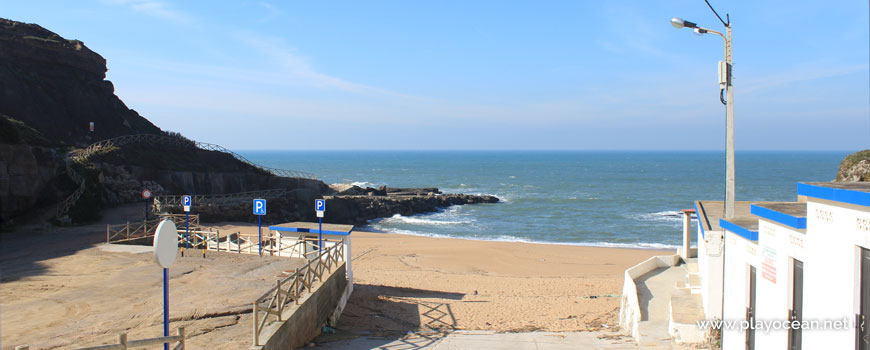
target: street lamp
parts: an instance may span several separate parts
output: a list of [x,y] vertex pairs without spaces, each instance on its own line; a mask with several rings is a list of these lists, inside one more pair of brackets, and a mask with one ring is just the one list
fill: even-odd
[[[713,30],[697,26],[697,24],[676,17],[671,19],[671,24],[676,28],[688,28],[693,29],[696,34],[701,35],[708,33],[717,34],[725,40],[725,62],[719,61],[719,67],[720,100],[726,107],[726,184],[725,207],[725,218],[733,218],[734,214],[735,200],[734,144],[733,94],[732,75],[732,29],[730,23],[730,19],[726,13],[727,22],[722,20],[714,9],[713,11],[726,28],[726,34]],[[727,93],[725,99],[722,98],[722,92]]]

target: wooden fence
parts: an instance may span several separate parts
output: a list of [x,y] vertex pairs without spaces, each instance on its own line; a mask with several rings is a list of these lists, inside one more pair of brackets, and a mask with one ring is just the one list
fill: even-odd
[[343,244],[336,244],[324,250],[316,257],[301,267],[297,269],[295,273],[283,279],[277,280],[276,285],[253,302],[252,310],[253,314],[253,346],[259,346],[260,333],[268,322],[271,316],[275,316],[275,321],[282,321],[284,308],[291,303],[298,303],[299,299],[306,293],[311,293],[315,282],[322,281],[330,276],[332,272],[346,260]]
[[[116,243],[134,240],[149,237],[154,235],[156,227],[166,218],[171,219],[177,227],[185,228],[185,214],[160,214],[160,217],[149,220],[144,220],[140,222],[128,222],[124,224],[110,225],[106,225],[106,243]],[[199,214],[189,215],[189,225],[192,230],[200,230]]]
[[[127,340],[127,333],[120,333],[118,336],[118,344],[112,344],[83,348],[79,348],[76,350],[123,350],[139,348],[147,346],[162,345],[160,344],[177,342],[177,344],[170,349],[177,350],[185,350],[185,336],[184,327],[179,327],[177,330],[177,335],[164,337],[150,338],[139,340]],[[15,350],[30,350],[29,345],[20,345],[15,347]]]

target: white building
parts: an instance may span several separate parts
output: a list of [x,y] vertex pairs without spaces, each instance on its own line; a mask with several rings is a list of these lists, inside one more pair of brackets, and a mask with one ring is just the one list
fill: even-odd
[[[735,218],[725,219],[712,215],[702,202],[696,203],[699,221],[698,265],[702,281],[702,296],[705,315],[711,319],[721,313],[725,328],[722,332],[722,349],[870,349],[870,231],[870,183],[799,183],[798,188],[799,203],[757,203],[749,205],[749,214],[738,212]],[[718,228],[724,231],[724,245],[710,235],[715,235],[710,219],[718,220]],[[724,254],[714,254],[720,249],[724,247]],[[721,307],[714,303],[721,299]],[[723,265],[722,273],[716,270]]]

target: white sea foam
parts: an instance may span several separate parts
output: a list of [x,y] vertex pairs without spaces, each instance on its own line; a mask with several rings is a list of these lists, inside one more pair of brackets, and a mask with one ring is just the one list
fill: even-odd
[[378,226],[385,224],[389,225],[404,224],[430,226],[459,225],[473,224],[475,220],[467,215],[460,214],[461,206],[455,205],[434,213],[422,214],[407,216],[396,214],[391,217],[375,221]]
[[331,185],[344,185],[357,186],[363,188],[371,187],[374,188],[380,187],[381,185],[369,182],[363,181],[355,181],[357,182],[341,183],[336,183]]
[[678,249],[679,245],[670,245],[666,244],[645,242],[627,243],[599,242],[554,242],[535,240],[505,235],[493,237],[483,237],[429,233],[405,229],[387,228],[377,224],[373,224],[369,226],[377,232],[436,238],[447,238],[480,241],[511,242],[537,244],[572,246],[604,247],[611,248],[643,249],[660,250]]
[[[683,218],[683,214],[678,211],[662,211],[660,212],[650,213],[634,215],[632,217],[641,221],[658,222],[677,224],[682,223]],[[695,214],[692,214],[691,218],[695,219],[696,218]]]

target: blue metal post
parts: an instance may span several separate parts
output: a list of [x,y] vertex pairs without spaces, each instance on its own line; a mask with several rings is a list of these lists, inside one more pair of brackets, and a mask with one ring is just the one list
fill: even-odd
[[258,246],[259,256],[262,256],[262,246],[261,227],[261,221],[262,215],[258,215]]
[[189,247],[189,212],[186,212],[186,226],[185,241],[185,245],[188,249]]
[[[168,294],[168,269],[164,267],[163,272],[164,281],[163,286],[164,310],[164,336],[169,336],[169,307]],[[164,343],[164,350],[169,350],[169,343]]]
[[322,217],[319,217],[319,228],[318,243],[319,251],[321,251],[321,253],[323,248],[322,245]]

